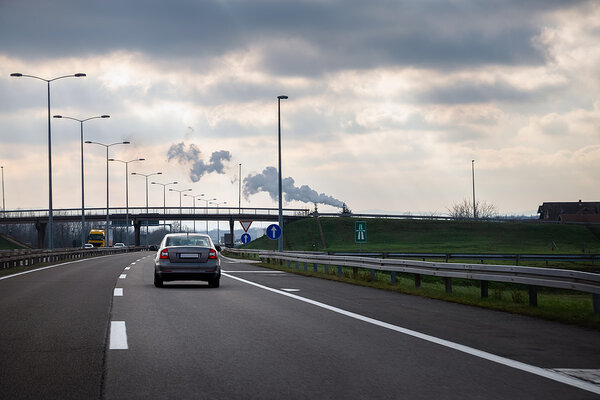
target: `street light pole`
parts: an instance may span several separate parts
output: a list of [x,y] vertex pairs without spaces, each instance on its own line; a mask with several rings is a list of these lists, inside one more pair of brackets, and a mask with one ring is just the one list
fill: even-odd
[[[166,186],[179,183],[176,181],[168,183],[165,184],[157,182],[151,182],[151,184],[155,184],[160,185],[163,187],[163,214],[166,215]],[[166,232],[166,221],[164,218],[163,223],[163,228]]]
[[[217,232],[218,230],[217,237],[217,244],[220,244],[220,223],[218,216],[217,218]],[[210,204],[215,204],[217,207],[217,215],[219,215],[219,205],[226,204],[228,203],[226,201],[221,203],[217,202],[212,203]]]
[[193,201],[193,211],[194,215],[193,224],[193,230],[195,234],[196,232],[196,226],[195,222],[196,222],[195,216],[196,202],[196,198],[199,197],[204,196],[204,194],[196,195],[183,194],[185,195],[183,196],[192,197]]
[[[209,202],[212,201],[216,200],[216,198],[212,198],[214,199],[201,199],[199,200],[205,201],[205,215],[207,215],[208,214],[208,210],[207,210]],[[206,232],[207,236],[209,234],[208,227],[208,218],[206,218]]]
[[281,152],[281,127],[280,106],[280,102],[284,99],[288,99],[289,96],[281,95],[277,97],[278,101],[278,184],[279,204],[278,223],[281,230],[281,234],[278,240],[278,251],[281,252],[283,251],[283,226],[282,203],[282,174],[281,167],[282,169]]
[[53,233],[53,209],[52,198],[53,200],[52,191],[52,175],[51,142],[51,134],[50,89],[50,83],[53,81],[70,77],[85,77],[86,73],[79,73],[57,77],[52,79],[45,79],[40,77],[18,73],[11,73],[11,77],[29,77],[47,82],[47,99],[48,117],[47,115],[48,123],[48,151],[49,197],[49,223],[48,246],[49,250],[54,248]]
[[121,162],[121,163],[125,164],[126,180],[126,236],[125,241],[127,246],[129,246],[129,238],[128,234],[129,228],[129,218],[128,195],[128,164],[132,162],[140,161],[144,161],[145,159],[144,158],[140,158],[127,161],[120,160],[111,158],[109,161]]
[[[169,191],[178,192],[179,194],[179,207],[180,217],[181,219],[182,211],[182,193],[188,191],[192,191],[192,189],[185,189],[181,190],[175,189],[170,188]],[[182,232],[182,221],[180,218],[180,222],[179,231]]]
[[85,240],[85,213],[84,190],[84,152],[83,150],[84,146],[83,123],[89,120],[101,118],[111,118],[107,115],[96,116],[84,119],[79,119],[66,116],[54,115],[53,118],[62,119],[68,119],[76,121],[80,123],[80,137],[81,159],[81,208],[82,212],[81,219],[81,248],[85,247],[84,246]]
[[100,143],[100,142],[89,141],[85,141],[86,144],[94,144],[102,146],[106,148],[106,226],[105,230],[106,244],[109,244],[110,240],[110,236],[109,232],[110,228],[109,213],[109,154],[108,152],[110,147],[117,145],[126,144],[130,144],[130,141],[117,142],[109,144]]
[[[138,175],[143,176],[145,177],[146,189],[146,214],[148,214],[148,184],[148,177],[156,175],[161,175],[162,173],[163,172],[159,172],[147,174],[132,172],[131,175]],[[148,225],[149,221],[147,216],[146,223],[146,246],[148,247],[149,243],[148,242],[149,229]]]
[[472,175],[473,193],[473,218],[476,219],[477,217],[476,210],[475,191],[474,171],[474,164],[475,160],[472,160]]
[[241,173],[242,165],[240,162],[239,167],[239,178],[238,197],[238,202],[239,214],[241,214]]
[[4,183],[4,167],[2,166],[0,166],[1,171],[2,175],[2,208],[4,213],[6,211],[5,204],[5,200]]

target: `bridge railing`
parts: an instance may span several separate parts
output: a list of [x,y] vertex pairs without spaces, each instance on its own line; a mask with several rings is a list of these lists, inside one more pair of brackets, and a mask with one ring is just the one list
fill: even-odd
[[434,276],[444,278],[446,292],[452,293],[452,278],[468,279],[481,281],[481,297],[488,297],[488,282],[503,282],[523,284],[529,286],[529,302],[531,306],[537,306],[537,287],[543,287],[567,289],[593,294],[594,313],[600,313],[600,274],[569,270],[547,268],[501,265],[437,262],[403,259],[389,259],[358,256],[344,256],[313,253],[291,252],[278,252],[258,250],[232,249],[225,249],[233,253],[257,257],[264,261],[277,260],[286,261],[288,268],[294,262],[297,270],[302,262],[306,271],[311,263],[315,272],[319,264],[324,266],[327,274],[332,267],[337,267],[339,276],[343,276],[343,267],[353,267],[353,276],[357,276],[357,268],[370,270],[374,279],[376,271],[386,271],[390,273],[391,284],[396,284],[396,273],[409,273],[415,275],[415,287],[420,287],[421,275]]
[[[109,208],[109,215],[125,215],[128,210],[130,215],[154,214],[165,214],[169,215],[178,214],[198,214],[200,217],[202,214],[223,215],[225,216],[242,214],[249,215],[273,216],[278,215],[278,208],[249,208],[227,207],[129,207],[128,209],[124,207],[113,207]],[[50,216],[48,209],[30,209],[18,210],[12,210],[0,211],[0,218],[42,218]],[[53,216],[81,216],[81,208],[72,208],[70,209],[53,209]],[[308,216],[311,210],[305,209],[294,209],[286,208],[282,210],[283,216]],[[85,208],[85,216],[96,215],[106,215],[106,208]]]

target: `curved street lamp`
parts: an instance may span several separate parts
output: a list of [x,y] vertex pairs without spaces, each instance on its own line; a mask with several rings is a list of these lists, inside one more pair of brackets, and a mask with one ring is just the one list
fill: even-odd
[[[220,244],[220,225],[218,217],[217,218],[217,232],[218,230],[217,237],[217,244]],[[209,204],[215,204],[217,207],[217,216],[219,213],[219,206],[228,203],[225,201],[223,202],[213,202]]]
[[[183,192],[192,191],[192,188],[180,190],[176,189],[169,188],[169,191],[178,192],[179,194],[179,206],[180,210],[179,211],[181,217],[182,211],[182,194]],[[182,221],[180,218],[180,224],[179,231],[182,232]]]
[[[184,195],[184,196],[193,198],[193,212],[195,216],[196,203],[196,198],[204,196],[204,194],[195,195],[185,194]],[[193,225],[193,229],[195,234],[196,232],[196,226],[195,224],[196,220],[194,216]]]
[[129,246],[129,234],[128,236],[129,228],[129,219],[128,196],[128,164],[132,162],[143,161],[146,159],[144,158],[140,158],[127,161],[120,160],[111,158],[108,161],[120,162],[124,164],[125,164],[126,170],[125,169],[126,175],[126,229],[126,235],[125,242],[126,240],[126,245]]
[[[174,182],[164,183],[155,182],[151,182],[151,184],[161,185],[163,188],[163,214],[166,215],[166,186],[172,185],[175,184],[179,184],[177,183],[179,182],[175,181]],[[164,218],[163,223],[163,229],[166,233],[166,221]]]
[[80,135],[81,157],[81,202],[82,206],[81,227],[81,248],[85,247],[84,246],[85,240],[85,217],[84,188],[84,153],[83,149],[84,145],[83,134],[83,123],[90,120],[95,119],[102,118],[100,119],[110,118],[110,115],[104,115],[91,117],[84,119],[79,119],[71,117],[59,115],[54,115],[53,118],[62,119],[67,119],[76,121],[80,123]]
[[90,144],[94,144],[102,146],[106,148],[106,230],[105,235],[108,243],[110,237],[109,234],[109,201],[109,159],[108,152],[110,147],[117,145],[126,144],[130,144],[129,141],[118,142],[107,144],[102,143],[93,141],[86,141],[83,143]]
[[52,179],[51,139],[50,94],[50,83],[56,80],[72,77],[85,77],[86,73],[79,73],[61,76],[51,79],[47,79],[36,76],[19,73],[11,73],[10,76],[15,77],[26,77],[41,80],[47,82],[47,92],[48,122],[48,164],[49,186],[49,225],[48,246],[49,250],[54,248],[53,233],[53,224]]

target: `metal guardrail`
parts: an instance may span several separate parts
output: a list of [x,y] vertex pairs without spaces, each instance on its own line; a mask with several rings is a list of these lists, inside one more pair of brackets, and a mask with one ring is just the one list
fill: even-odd
[[389,259],[355,256],[347,256],[305,253],[231,249],[226,251],[241,254],[251,254],[265,260],[273,259],[286,261],[289,268],[291,262],[295,262],[298,269],[298,263],[303,263],[306,270],[308,264],[312,264],[315,271],[318,264],[325,265],[327,271],[330,266],[338,266],[338,275],[343,276],[342,267],[353,267],[355,276],[357,267],[370,270],[373,277],[376,271],[389,271],[392,283],[396,283],[396,272],[415,274],[415,285],[420,288],[420,276],[424,275],[441,277],[445,279],[446,292],[452,293],[451,278],[457,278],[477,280],[481,281],[481,291],[482,297],[487,297],[488,282],[505,282],[529,285],[530,305],[537,306],[537,287],[545,287],[567,289],[593,294],[594,313],[600,313],[600,274],[578,271],[533,267],[479,264],[435,262],[401,259]]
[[78,249],[69,248],[65,249],[45,250],[34,249],[20,250],[4,250],[0,251],[0,270],[8,269],[20,266],[31,266],[37,264],[69,260],[112,254],[143,250],[147,247],[131,247],[110,247],[104,248]]

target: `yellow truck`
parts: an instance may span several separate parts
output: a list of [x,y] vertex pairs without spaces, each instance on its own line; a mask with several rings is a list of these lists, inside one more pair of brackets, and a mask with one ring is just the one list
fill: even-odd
[[88,239],[88,243],[92,244],[95,247],[108,247],[112,245],[112,238],[110,234],[110,229],[108,235],[106,235],[105,229],[91,229],[89,235]]

